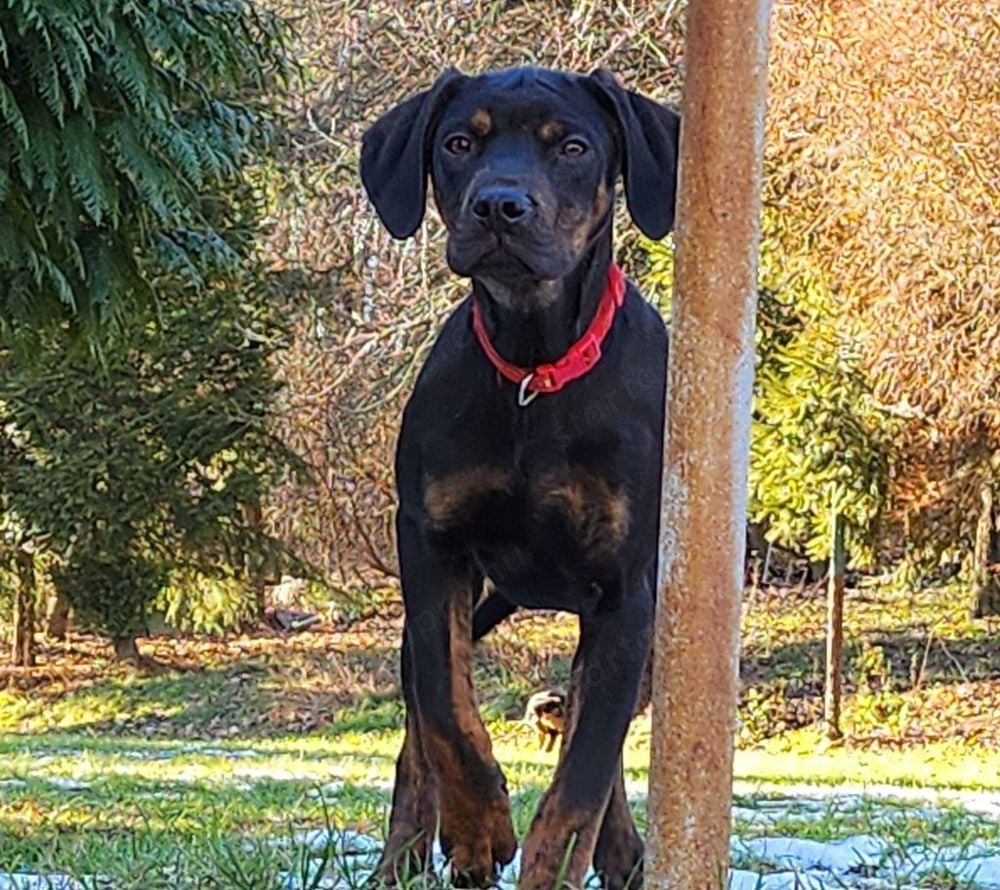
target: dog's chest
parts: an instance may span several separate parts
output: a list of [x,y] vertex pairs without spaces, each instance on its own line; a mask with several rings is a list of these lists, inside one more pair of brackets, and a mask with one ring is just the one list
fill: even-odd
[[525,548],[534,552],[554,549],[579,551],[597,559],[613,557],[625,540],[632,522],[630,498],[625,486],[615,483],[591,469],[569,464],[524,473],[501,465],[479,465],[444,474],[428,480],[424,490],[424,506],[429,531],[487,552],[513,547]]

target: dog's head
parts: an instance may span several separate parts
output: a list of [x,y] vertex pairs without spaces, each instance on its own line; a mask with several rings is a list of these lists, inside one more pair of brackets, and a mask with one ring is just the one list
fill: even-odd
[[471,77],[450,69],[430,88],[386,112],[364,136],[361,160],[362,180],[381,219],[393,236],[406,239],[419,227],[424,212],[427,180],[430,175],[437,205],[448,230],[448,263],[457,274],[488,280],[543,282],[561,279],[577,265],[595,238],[611,224],[615,180],[622,173],[628,209],[637,226],[649,237],[661,238],[671,229],[674,214],[679,118],[675,112],[647,98],[622,88],[611,74],[600,69],[588,77],[539,69],[514,69]]

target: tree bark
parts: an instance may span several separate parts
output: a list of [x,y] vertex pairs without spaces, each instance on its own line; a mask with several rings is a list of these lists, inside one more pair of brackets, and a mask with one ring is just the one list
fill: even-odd
[[123,637],[115,637],[112,641],[116,660],[137,665],[141,664],[142,658],[137,648],[136,639],[133,635]]
[[62,641],[66,639],[70,609],[69,599],[61,591],[57,591],[51,603],[46,622],[46,634],[50,639]]
[[169,665],[159,661],[155,657],[143,654],[138,650],[136,637],[132,636],[114,637],[112,641],[116,660],[121,663],[133,665],[138,671],[148,674],[159,675],[171,670]]
[[14,635],[12,651],[12,661],[15,666],[24,667],[31,667],[35,665],[34,635],[35,631],[35,608],[36,588],[34,558],[32,554],[20,549],[16,556],[16,568],[18,580],[14,612]]
[[[254,593],[254,618],[259,621],[264,615],[266,604],[266,588],[274,573],[273,568],[269,565],[271,561],[268,555],[261,555],[259,547],[254,547],[244,556],[244,571]],[[264,525],[262,509],[259,500],[243,505],[244,518],[254,541],[262,538]]]
[[976,584],[983,584],[987,581],[992,553],[991,545],[994,532],[994,501],[992,484],[984,483],[980,491],[981,501],[981,507],[976,529],[976,533],[973,551],[974,576]]
[[842,738],[841,721],[844,584],[846,558],[845,547],[845,519],[835,508],[831,518],[831,555],[828,579],[827,597],[826,656],[824,715],[827,737],[834,740]]

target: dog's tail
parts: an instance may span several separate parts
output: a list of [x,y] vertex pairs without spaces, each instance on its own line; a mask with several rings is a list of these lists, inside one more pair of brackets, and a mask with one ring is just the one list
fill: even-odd
[[477,605],[473,614],[472,631],[474,641],[478,641],[487,634],[498,624],[516,611],[517,606],[494,590],[490,590],[488,594]]

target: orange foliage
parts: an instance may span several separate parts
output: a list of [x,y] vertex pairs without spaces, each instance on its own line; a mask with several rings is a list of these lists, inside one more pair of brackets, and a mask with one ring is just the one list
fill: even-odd
[[769,123],[770,203],[788,213],[783,240],[789,254],[805,255],[824,278],[847,324],[860,333],[866,369],[884,409],[905,421],[896,470],[896,502],[907,511],[923,511],[948,544],[968,533],[982,485],[998,477],[989,456],[1000,451],[1000,84],[1000,26],[993,5],[979,0],[838,0],[817,4],[786,0],[776,5],[773,31],[772,94]]
[[[977,486],[993,471],[983,457],[1000,446],[1000,207],[1000,78],[1000,27],[988,0],[775,0],[764,200],[789,269],[803,263],[825,283],[843,320],[862,340],[866,367],[884,409],[906,421],[896,469],[896,494],[901,507],[946,509],[949,533],[961,529]],[[381,230],[362,193],[357,174],[357,148],[365,126],[397,100],[425,86],[449,64],[471,72],[514,64],[540,64],[582,71],[607,65],[631,86],[668,100],[678,99],[683,35],[682,3],[620,2],[395,3],[390,0],[291,3],[271,0],[296,26],[303,83],[285,98],[290,120],[285,161],[270,177],[275,219],[267,249],[296,300],[292,342],[282,366],[289,388],[282,433],[307,456],[316,474],[313,485],[288,484],[270,506],[270,519],[311,558],[344,578],[362,578],[370,568],[391,572],[392,455],[399,410],[435,330],[464,289],[444,268],[440,225],[431,213],[416,240],[400,246]],[[621,226],[619,241],[629,274],[643,282],[644,264],[629,227]]]

